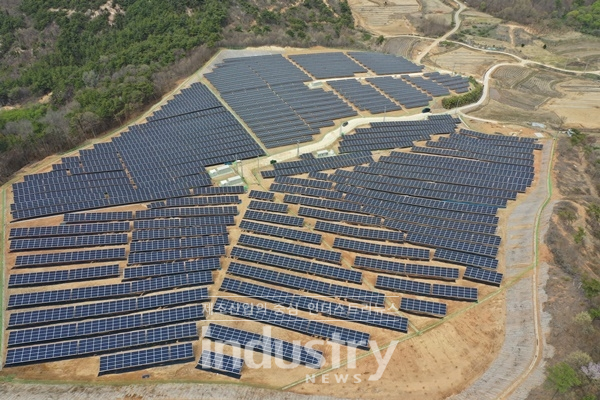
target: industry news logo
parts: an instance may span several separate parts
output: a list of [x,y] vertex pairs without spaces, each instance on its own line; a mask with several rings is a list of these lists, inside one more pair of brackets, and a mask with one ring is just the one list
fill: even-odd
[[[272,327],[262,326],[262,334],[253,333],[233,328],[218,322],[235,321],[216,314],[210,324],[202,328],[202,337],[201,350],[205,361],[200,363],[202,369],[220,370],[230,368],[240,374],[245,369],[284,369],[309,368],[315,370],[306,374],[305,381],[311,383],[337,384],[346,383],[359,383],[364,380],[377,381],[382,377],[398,344],[396,340],[380,348],[375,340],[362,339],[357,342],[343,338],[337,331],[327,335],[327,340],[319,339],[286,341],[272,336]],[[377,363],[377,371],[365,375],[356,373],[340,373],[330,372],[342,367],[344,371],[356,369],[357,352],[361,350],[370,350]],[[243,310],[245,318],[268,323],[262,310],[253,309]],[[278,310],[277,314],[283,319],[295,320],[295,316]],[[236,315],[235,313],[222,310],[209,310],[222,314]],[[226,357],[214,357],[218,355],[227,354]],[[328,373],[319,373],[326,369]],[[204,356],[211,353],[212,357]],[[215,365],[221,363],[230,365]]]

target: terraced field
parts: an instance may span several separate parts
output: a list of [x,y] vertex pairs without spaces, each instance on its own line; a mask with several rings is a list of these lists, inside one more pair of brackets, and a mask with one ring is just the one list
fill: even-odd
[[516,88],[525,93],[551,97],[560,97],[562,94],[553,88],[561,79],[561,77],[557,75],[548,73],[542,73],[536,72],[528,77],[528,78],[519,82]]
[[502,66],[495,71],[493,76],[496,80],[498,85],[500,85],[503,87],[512,87],[526,78],[531,71],[525,67],[517,66]]
[[414,30],[404,15],[415,13],[420,10],[420,6],[417,0],[370,1],[366,0],[350,0],[349,3],[352,7],[353,13],[359,25],[377,34],[390,35],[407,34],[414,33]]

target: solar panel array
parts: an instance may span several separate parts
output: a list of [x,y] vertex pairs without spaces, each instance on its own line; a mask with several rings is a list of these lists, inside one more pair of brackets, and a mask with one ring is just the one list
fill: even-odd
[[417,76],[413,76],[403,75],[402,79],[415,86],[421,90],[425,92],[434,97],[445,96],[450,94],[449,90],[446,87],[431,80],[424,79],[423,77]]
[[159,276],[170,275],[174,275],[192,272],[200,271],[215,270],[220,269],[220,258],[204,258],[204,259],[189,261],[183,261],[159,264],[147,265],[136,267],[128,267],[124,269],[123,278],[124,280],[135,279],[142,279]]
[[457,93],[464,93],[469,91],[469,86],[470,86],[468,78],[456,75],[442,74],[436,71],[434,72],[424,73],[423,76],[434,82],[435,82]]
[[330,52],[328,53],[319,53],[292,55],[288,57],[317,79],[352,76],[356,73],[363,73],[368,71],[341,52]]
[[[30,268],[93,264],[8,275],[9,338],[6,365],[11,366],[108,353],[101,357],[101,373],[114,373],[193,359],[190,343],[147,348],[198,337],[194,323],[180,324],[204,318],[201,302],[209,301],[207,288],[195,287],[213,283],[212,271],[219,269],[229,241],[227,226],[234,226],[243,186],[212,188],[205,166],[262,155],[262,149],[203,84],[194,84],[149,118],[146,124],[134,126],[121,136],[62,160],[47,173],[31,175],[13,186],[15,204],[10,204],[14,220],[64,213],[63,225],[10,229],[10,251],[38,252],[16,256],[13,268]],[[325,157],[304,156],[298,161],[276,163],[261,175],[273,179],[269,191],[250,191],[251,201],[239,228],[253,234],[242,234],[231,251],[231,259],[290,270],[295,274],[230,261],[227,274],[315,295],[314,297],[225,277],[220,290],[310,313],[407,333],[408,321],[404,316],[351,307],[346,301],[384,307],[384,293],[362,289],[363,269],[377,273],[376,289],[461,301],[478,301],[478,288],[395,278],[379,274],[446,281],[460,280],[459,268],[398,262],[385,258],[402,258],[426,261],[435,260],[467,267],[461,279],[499,287],[504,276],[498,270],[497,211],[530,187],[534,177],[534,151],[543,148],[535,139],[490,135],[466,129],[456,130],[457,120],[448,115],[429,115],[427,120],[379,122],[345,135],[340,144],[340,156]],[[226,60],[207,77],[245,122],[263,132],[258,136],[269,148],[309,141],[320,128],[333,125],[332,120],[356,113],[332,92],[310,89],[303,83],[311,79],[282,55]],[[397,102],[408,108],[428,104],[430,97],[469,89],[467,78],[425,73],[422,77],[371,77],[364,86],[354,79],[330,81],[330,85],[344,97],[375,112],[398,110]],[[367,349],[370,334],[218,297],[216,311]],[[366,68],[394,74],[422,68],[395,56],[353,52],[299,58],[311,74],[366,72]],[[319,369],[323,354],[309,355],[303,347],[272,338],[271,345],[258,350]],[[438,317],[447,315],[446,304],[402,296],[400,311]],[[264,340],[262,335],[211,324],[210,339],[229,343],[238,338]],[[211,369],[240,376],[241,369],[219,366],[219,355],[205,355]],[[145,202],[147,210],[121,212],[97,208]],[[410,147],[410,152],[393,152],[374,161],[370,150]],[[314,222],[301,217],[315,218],[314,229],[334,236],[333,250],[322,244],[323,235],[309,231]],[[83,281],[71,289],[20,289]],[[342,267],[342,254],[353,253],[353,268]],[[95,265],[104,261],[126,261],[121,280],[119,265]],[[93,285],[95,279],[119,279],[119,283]],[[289,204],[298,204],[298,217],[289,215]],[[276,203],[274,192],[286,193],[282,203]],[[86,248],[81,251],[56,252],[55,249]],[[330,63],[313,63],[320,57],[331,59]],[[337,302],[322,300],[320,296],[335,298]],[[376,230],[347,224],[375,226]],[[397,246],[405,242],[419,247]],[[296,273],[315,275],[315,280]]]
[[96,318],[146,310],[161,307],[169,307],[191,303],[204,302],[209,301],[208,292],[206,287],[198,288],[160,294],[144,296],[138,296],[115,300],[106,301],[36,310],[14,312],[10,314],[8,327],[12,328],[63,322],[88,318]]
[[131,230],[131,224],[128,222],[111,222],[107,223],[95,223],[75,225],[65,225],[16,228],[11,228],[8,239],[46,237],[59,236],[75,236],[97,234],[127,232]]
[[321,221],[317,221],[315,225],[315,230],[341,235],[372,240],[386,241],[398,243],[404,243],[404,234],[400,232],[384,230],[380,230],[361,228],[339,224],[335,224]]
[[262,322],[308,335],[324,338],[343,345],[365,349],[369,349],[369,342],[370,334],[314,320],[304,318],[272,310],[249,303],[238,302],[226,299],[220,298],[215,302],[214,311],[219,313]]
[[383,255],[391,257],[404,258],[408,259],[429,261],[430,257],[430,251],[428,250],[399,246],[383,245],[336,237],[333,246],[335,248],[363,253],[379,255]]
[[227,272],[230,274],[274,284],[296,289],[306,290],[305,291],[338,298],[356,302],[378,306],[383,306],[384,302],[384,297],[381,293],[323,282],[323,281],[305,278],[280,272],[233,262],[230,265]]
[[72,339],[134,329],[147,328],[158,325],[163,325],[191,321],[196,321],[204,319],[203,309],[202,305],[187,306],[147,312],[139,314],[134,314],[56,325],[51,325],[10,331],[8,343],[9,347]]
[[78,263],[110,261],[121,260],[125,260],[125,248],[112,248],[108,249],[88,250],[69,252],[35,254],[16,256],[15,267],[39,267],[57,265],[78,264]]
[[276,357],[295,363],[308,366],[312,368],[319,369],[324,363],[322,352],[278,339],[238,329],[228,327],[211,323],[208,327],[204,334],[204,338],[225,343],[237,347],[245,348],[249,346],[252,350]]
[[444,298],[453,300],[466,301],[477,301],[478,292],[477,288],[450,285],[436,284],[432,284],[409,280],[395,278],[379,275],[376,282],[375,287],[380,289],[418,295]]
[[235,118],[203,84],[197,83],[185,89],[145,123],[132,126],[125,132],[108,142],[96,144],[92,149],[80,150],[79,156],[64,158],[60,164],[55,164],[52,172],[28,175],[23,182],[13,184],[14,200],[11,212],[14,219],[24,219],[120,205],[161,200],[168,198],[189,196],[189,190],[211,185],[211,180],[204,167],[264,155],[263,151]]
[[386,260],[357,256],[353,264],[357,268],[369,270],[377,272],[412,277],[454,281],[459,279],[459,270],[456,268],[410,264]]
[[500,286],[503,278],[503,274],[493,271],[477,268],[471,266],[467,266],[463,278],[469,280],[476,282],[488,284],[496,286]]
[[339,144],[339,149],[340,153],[345,153],[362,151],[367,150],[377,150],[399,148],[408,148],[412,147],[415,141],[431,140],[432,135],[455,133],[457,121],[450,117],[443,119],[432,119],[431,116],[427,120],[421,121],[403,121],[390,126],[386,125],[382,126],[372,122],[370,128],[356,128],[354,134],[345,134]]
[[303,83],[311,79],[292,63],[281,55],[268,55],[233,59],[226,59],[205,76],[219,92],[221,96],[244,121],[262,142],[266,148],[272,148],[311,141],[313,135],[320,133],[320,128],[334,125],[333,120],[356,115],[354,110],[334,94],[320,89],[310,89]]
[[83,287],[79,288],[48,291],[10,294],[8,302],[8,308],[18,308],[73,302],[92,301],[92,300],[138,294],[181,287],[203,285],[213,283],[212,275],[210,271],[200,271],[186,274],[171,275],[144,280],[107,285]]
[[262,222],[266,222],[284,225],[291,226],[302,227],[304,224],[304,219],[299,217],[295,217],[286,215],[272,214],[270,213],[251,210],[247,210],[243,218]]
[[251,190],[248,196],[250,198],[259,199],[257,200],[273,201],[274,199],[274,193],[255,190]]
[[137,350],[128,352],[113,354],[100,357],[99,375],[114,373],[117,373],[159,366],[179,362],[186,362],[194,359],[193,347],[192,343],[184,343],[168,346],[164,346],[148,349]]
[[378,77],[374,78],[367,78],[367,82],[371,84],[404,107],[408,109],[419,107],[427,106],[432,99],[432,97],[415,88],[401,79],[395,79],[391,77]]
[[348,55],[362,65],[379,75],[397,74],[406,73],[412,73],[421,72],[424,67],[413,63],[405,58],[388,54],[369,52],[348,52]]
[[182,207],[198,205],[212,205],[233,204],[237,204],[241,203],[241,199],[236,195],[224,195],[222,196],[211,196],[193,197],[171,198],[166,199],[166,201],[157,203],[151,203],[154,205],[150,208],[179,207]]
[[355,153],[321,158],[317,158],[313,160],[304,160],[288,162],[276,163],[273,170],[260,171],[263,178],[272,178],[276,176],[288,175],[295,175],[317,171],[341,168],[357,165],[367,164],[374,161],[369,151],[363,151]]
[[274,212],[283,213],[288,213],[288,206],[284,204],[279,203],[267,202],[252,200],[247,208],[254,210]]
[[181,340],[190,340],[198,338],[196,323],[186,323],[188,324],[173,325],[145,330],[140,330],[68,341],[7,349],[5,367],[59,360],[91,355],[105,352],[118,351],[133,346],[144,346]]
[[368,111],[373,114],[397,111],[403,108],[380,93],[373,87],[367,84],[361,84],[358,80],[352,79],[346,80],[337,80],[328,82],[329,85],[344,98],[353,104],[357,108],[362,111]]
[[47,285],[96,279],[101,279],[114,278],[119,276],[119,268],[118,264],[91,267],[65,270],[61,270],[38,272],[28,273],[12,274],[9,276],[8,287],[11,288]]
[[271,250],[276,252],[329,262],[339,264],[341,263],[341,253],[334,251],[283,242],[276,240],[242,234],[238,240],[238,244],[265,250]]
[[354,322],[407,333],[408,329],[408,319],[401,316],[348,306],[344,304],[331,302],[315,297],[310,297],[270,288],[259,285],[232,279],[226,277],[223,281],[220,290],[274,303],[280,305],[294,309],[298,309],[315,314],[319,313],[325,316],[337,318]]
[[219,353],[217,353],[207,350],[203,350],[196,368],[222,374],[239,379],[241,375],[242,368],[244,363],[243,359]]
[[342,268],[327,265],[274,254],[240,247],[234,247],[231,252],[231,257],[260,264],[286,269],[342,281],[350,282],[362,284],[362,273]]
[[444,317],[447,313],[447,305],[443,303],[434,302],[415,299],[411,298],[403,297],[400,304],[400,310],[406,312],[420,314],[429,315],[437,317]]
[[271,236],[294,240],[312,244],[321,244],[322,239],[322,235],[283,227],[268,225],[246,220],[242,220],[239,226],[241,230]]
[[128,243],[128,238],[127,234],[105,234],[101,235],[89,235],[75,236],[53,237],[47,237],[27,239],[13,239],[10,244],[9,251],[26,251],[52,249],[65,249],[70,248],[93,247],[106,246],[123,245]]

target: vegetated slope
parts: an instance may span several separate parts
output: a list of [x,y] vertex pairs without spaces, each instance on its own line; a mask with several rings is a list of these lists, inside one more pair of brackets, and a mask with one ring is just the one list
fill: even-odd
[[470,6],[504,19],[526,24],[546,25],[555,28],[566,24],[582,32],[600,36],[600,0],[490,0],[472,0],[468,2]]
[[552,315],[550,335],[547,340],[554,349],[554,356],[548,363],[546,370],[547,383],[531,392],[529,399],[554,399],[596,398],[600,385],[600,348],[598,344],[600,340],[600,263],[597,256],[600,251],[600,198],[598,194],[600,189],[600,156],[597,137],[576,133],[571,139],[564,137],[558,140],[556,154],[555,179],[562,198],[556,205],[545,240],[553,260],[549,269],[549,278],[545,288],[549,299],[544,305],[544,310]]
[[0,180],[4,181],[13,173],[28,163],[72,146],[124,122],[138,113],[172,87],[175,81],[195,71],[214,54],[216,47],[222,45],[238,47],[259,44],[273,44],[303,46],[316,45],[352,45],[359,36],[353,29],[354,22],[347,2],[330,0],[326,5],[323,0],[285,1],[253,0],[183,0],[173,2],[150,0],[23,0],[0,3],[0,106],[9,106],[0,113]]

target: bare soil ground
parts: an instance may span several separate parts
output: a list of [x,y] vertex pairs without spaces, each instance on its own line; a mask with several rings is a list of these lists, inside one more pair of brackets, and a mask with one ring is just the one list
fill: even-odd
[[438,47],[427,56],[423,61],[427,64],[431,63],[434,67],[468,76],[473,76],[476,78],[481,78],[487,69],[493,65],[499,63],[512,61],[511,57],[489,53],[485,53],[463,47],[452,47],[450,48]]
[[496,70],[491,81],[490,98],[486,105],[472,114],[477,117],[498,120],[516,122],[541,122],[551,126],[555,129],[562,128],[575,128],[600,129],[600,113],[595,111],[600,110],[600,81],[591,79],[577,78],[564,74],[518,66],[504,66]]
[[404,34],[411,34],[415,33],[414,29],[405,15],[418,12],[420,7],[418,0],[392,0],[388,1],[380,0],[350,0],[349,3],[352,9],[357,25],[375,34],[386,36]]

